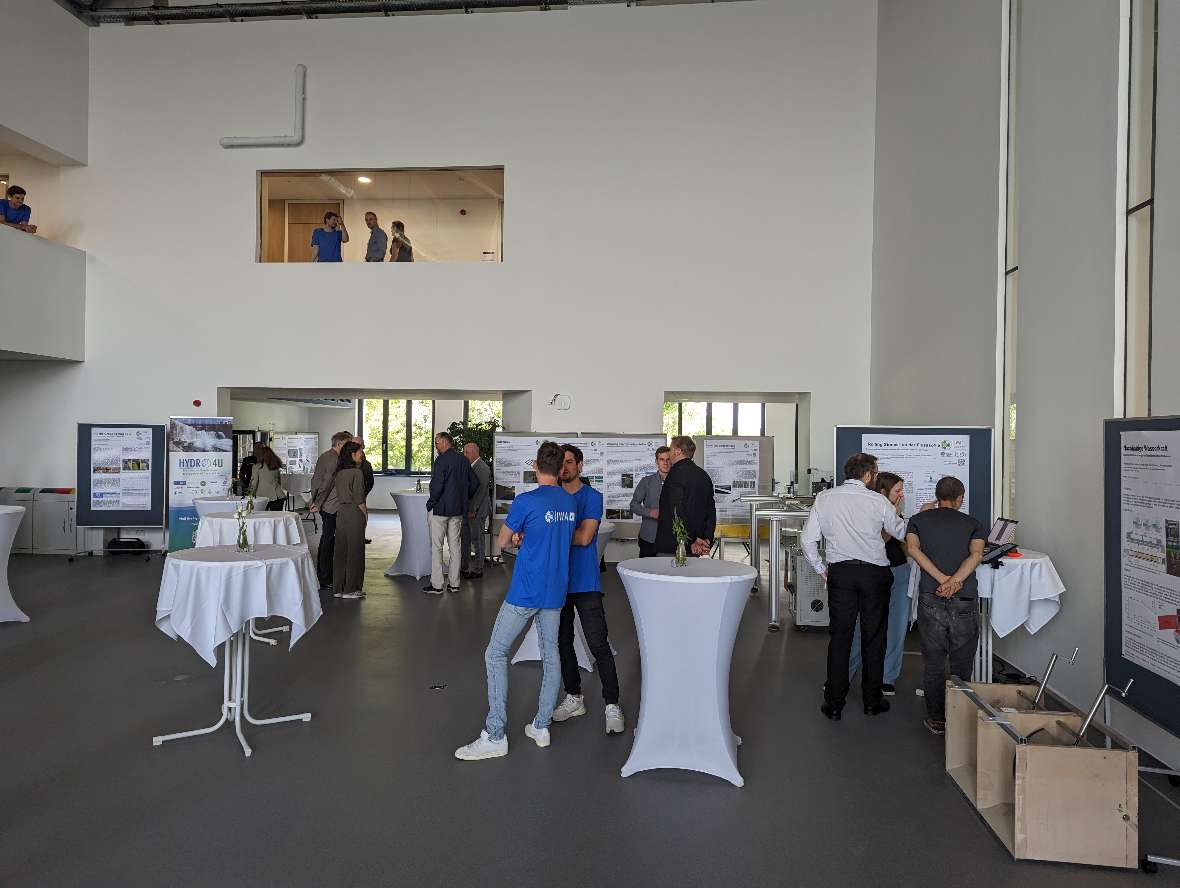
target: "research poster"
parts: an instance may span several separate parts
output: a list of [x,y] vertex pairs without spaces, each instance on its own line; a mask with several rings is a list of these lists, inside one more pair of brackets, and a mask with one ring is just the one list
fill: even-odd
[[515,497],[537,487],[536,473],[533,466],[538,449],[546,438],[541,436],[518,436],[497,434],[494,439],[494,473],[495,479],[494,516],[506,516]]
[[284,463],[283,471],[288,474],[312,474],[319,454],[319,433],[276,433],[271,436],[271,447]]
[[891,434],[863,434],[861,451],[877,457],[879,470],[893,473],[903,478],[905,495],[903,510],[906,516],[915,514],[925,504],[934,500],[936,483],[944,476],[954,476],[963,482],[966,493],[961,511],[968,514],[971,494],[970,485],[970,445],[968,435]]
[[[630,504],[635,488],[645,476],[656,472],[655,451],[666,444],[666,438],[663,434],[641,437],[606,437],[593,440],[600,455],[596,457],[601,461],[602,471],[601,484],[596,480],[593,485],[604,495],[604,519],[611,521],[634,520],[638,518],[630,510]],[[590,458],[587,451],[586,460]]]
[[152,431],[150,427],[132,428],[114,428],[94,427],[91,431],[90,470],[91,479],[90,509],[96,511],[150,511],[152,507]]
[[704,468],[713,480],[716,507],[719,520],[725,518],[744,517],[749,524],[749,507],[739,501],[741,496],[758,492],[761,442],[757,440],[721,439],[708,438],[704,442]]
[[198,516],[193,501],[197,497],[227,495],[230,491],[232,472],[232,417],[171,417],[168,429],[168,505],[169,549],[173,551],[192,547]]
[[1121,523],[1122,654],[1125,659],[1180,685],[1180,431],[1125,431],[1121,433],[1120,477],[1122,510]]

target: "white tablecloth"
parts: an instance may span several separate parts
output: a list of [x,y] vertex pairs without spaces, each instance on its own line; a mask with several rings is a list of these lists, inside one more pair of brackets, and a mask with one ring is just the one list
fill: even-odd
[[[1001,638],[1023,625],[1030,634],[1035,634],[1057,614],[1061,606],[1060,597],[1066,589],[1047,554],[1028,550],[1019,550],[1024,554],[1018,558],[1004,557],[1001,566],[995,569],[984,563],[976,571],[979,598],[991,600],[990,621],[992,630]],[[918,587],[921,571],[912,561],[908,593],[911,599],[911,620],[916,617]]]
[[29,618],[16,604],[12,596],[7,575],[8,562],[13,542],[25,512],[25,507],[19,506],[0,505],[0,621],[28,622]]
[[[587,644],[579,615],[575,611],[574,628],[574,647],[579,666],[588,673],[593,671],[595,663]],[[524,661],[536,661],[541,659],[535,621],[530,621],[531,625],[512,660],[513,664]],[[599,524],[597,540],[597,553],[600,563],[615,528],[613,523],[604,521]],[[617,653],[614,649],[612,644],[612,652]]]
[[627,560],[617,566],[628,595],[636,626],[642,665],[642,695],[638,726],[631,752],[621,771],[622,777],[655,768],[677,768],[712,774],[741,787],[744,783],[735,762],[739,740],[731,729],[729,713],[729,668],[739,623],[756,575],[753,566],[719,560],[689,558],[687,567],[675,568],[667,556]]
[[[193,505],[201,519],[210,514],[224,512],[234,512],[238,505],[246,499],[245,497],[231,496],[214,496],[212,497],[197,497],[193,499]],[[268,502],[264,497],[253,497],[255,511],[262,511],[266,509]]]
[[398,555],[393,565],[386,570],[385,576],[408,575],[418,579],[431,575],[431,551],[428,518],[426,503],[429,497],[428,492],[400,491],[391,493],[398,511],[401,527],[401,543]]
[[184,638],[211,666],[216,666],[216,648],[250,619],[280,615],[291,622],[290,645],[294,645],[321,615],[317,578],[313,561],[306,546],[263,545],[250,552],[239,552],[235,546],[196,548],[170,553],[166,559],[156,611],[156,625],[171,638]]
[[[299,516],[293,512],[280,511],[276,512],[264,511],[249,514],[244,518],[248,541],[256,545],[276,544],[283,545],[305,545],[306,541]],[[194,547],[202,547],[226,545],[237,545],[238,521],[232,512],[215,512],[202,516],[194,541]]]

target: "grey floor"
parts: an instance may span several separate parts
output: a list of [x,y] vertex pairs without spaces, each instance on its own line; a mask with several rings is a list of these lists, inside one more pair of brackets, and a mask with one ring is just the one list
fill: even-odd
[[[151,736],[214,722],[222,675],[152,625],[161,564],[129,558],[12,558],[11,585],[32,623],[0,625],[0,886],[739,886],[780,885],[1105,886],[1153,884],[1138,873],[1012,861],[942,770],[940,741],[921,728],[922,705],[913,695],[921,659],[908,656],[894,711],[871,720],[851,701],[844,722],[829,723],[817,714],[826,640],[821,634],[766,633],[762,599],[752,599],[740,632],[732,670],[732,705],[744,789],[694,773],[665,771],[619,778],[630,737],[603,735],[597,676],[585,682],[591,714],[554,728],[552,747],[537,750],[519,731],[534,711],[540,668],[533,664],[511,667],[510,756],[483,763],[458,763],[451,752],[478,733],[486,707],[482,651],[507,581],[507,568],[496,568],[455,596],[425,597],[414,580],[382,576],[398,545],[396,517],[375,517],[364,602],[329,604],[321,621],[292,651],[254,647],[253,700],[260,716],[312,710],[313,722],[251,729],[254,756],[247,761],[231,731],[152,748]],[[617,575],[606,575],[608,609],[628,718],[633,724],[639,703],[639,661],[630,613]],[[1141,846],[1180,855],[1180,815],[1143,790]],[[1176,884],[1175,871],[1164,870],[1154,883]]]

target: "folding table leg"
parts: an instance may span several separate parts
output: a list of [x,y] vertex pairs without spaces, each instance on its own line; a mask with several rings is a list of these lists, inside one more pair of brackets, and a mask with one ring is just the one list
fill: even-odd
[[244,662],[242,677],[242,686],[241,707],[242,712],[248,722],[255,725],[262,725],[293,721],[300,721],[309,722],[313,716],[308,712],[292,715],[260,719],[254,718],[250,713],[248,707],[250,654],[248,644],[243,654]]

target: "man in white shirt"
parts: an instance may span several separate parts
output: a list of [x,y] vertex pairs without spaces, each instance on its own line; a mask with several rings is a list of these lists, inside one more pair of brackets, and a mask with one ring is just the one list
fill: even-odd
[[[886,643],[886,623],[892,578],[884,543],[888,536],[903,541],[907,524],[890,501],[872,489],[877,473],[877,458],[860,452],[850,457],[844,465],[845,482],[840,487],[819,493],[804,528],[802,538],[804,552],[811,566],[827,581],[830,619],[830,639],[827,660],[827,679],[821,711],[828,719],[840,720],[849,686],[848,667],[853,633],[859,616],[862,642],[862,693],[865,713],[873,716],[890,709],[881,691]],[[817,548],[821,537],[826,541],[826,561]]]

